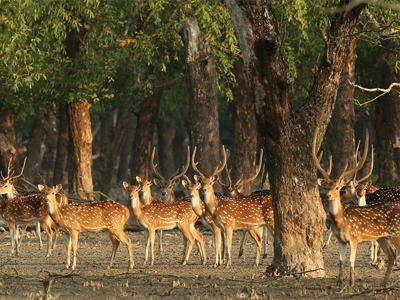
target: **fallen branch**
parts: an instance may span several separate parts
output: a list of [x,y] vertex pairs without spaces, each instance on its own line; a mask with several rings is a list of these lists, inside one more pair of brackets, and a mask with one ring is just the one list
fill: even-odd
[[[400,87],[400,83],[397,83],[395,82],[391,84],[390,85],[387,89],[377,88],[365,88],[361,86],[357,85],[349,80],[349,84],[363,91],[370,92],[381,92],[383,93],[379,95],[371,100],[361,103],[357,100],[355,100],[356,102],[359,106],[363,106],[369,103],[374,101],[379,98],[392,91],[393,87]],[[400,91],[395,91],[399,93],[400,93]]]

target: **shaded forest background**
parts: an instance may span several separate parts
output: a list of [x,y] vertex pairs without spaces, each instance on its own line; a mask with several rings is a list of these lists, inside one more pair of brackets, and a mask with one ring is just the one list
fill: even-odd
[[[28,182],[52,185],[61,183],[73,193],[85,198],[92,198],[83,191],[101,191],[108,195],[113,187],[120,188],[122,181],[134,182],[136,175],[146,178],[150,176],[150,157],[153,145],[157,147],[156,160],[160,173],[168,177],[185,163],[187,145],[199,147],[198,160],[209,173],[219,160],[221,144],[232,150],[228,164],[233,166],[232,176],[235,181],[242,175],[248,178],[254,171],[257,149],[263,147],[257,133],[253,101],[230,15],[225,2],[200,0],[190,1],[106,1],[87,0],[83,1],[24,1],[13,3],[2,1],[0,27],[1,66],[0,141],[1,169],[5,175],[10,158],[17,173],[25,156],[27,160],[24,176]],[[399,87],[370,103],[379,93],[365,93],[349,84],[349,80],[362,86],[387,88],[392,82],[399,82],[399,8],[391,4],[397,1],[382,1],[383,5],[369,5],[361,14],[356,27],[355,37],[342,76],[335,107],[324,143],[337,161],[333,173],[338,172],[355,150],[355,142],[363,137],[366,127],[370,130],[375,150],[374,183],[379,186],[399,185],[400,142]],[[332,14],[339,1],[317,1],[311,5],[306,1],[272,1],[279,24],[292,82],[291,94],[295,108],[300,110],[312,87],[317,67],[323,55]],[[204,79],[194,78],[205,63],[208,69],[206,89],[195,87]],[[197,44],[204,45],[194,53],[191,37],[187,32],[195,32]]]

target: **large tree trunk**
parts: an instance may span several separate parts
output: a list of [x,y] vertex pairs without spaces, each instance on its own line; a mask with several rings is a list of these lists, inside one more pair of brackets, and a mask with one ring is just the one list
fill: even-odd
[[319,146],[334,107],[341,73],[345,63],[359,13],[365,5],[362,5],[335,13],[331,25],[324,57],[315,72],[315,81],[309,96],[303,107],[297,111],[294,110],[291,95],[291,80],[289,74],[289,67],[285,56],[277,19],[269,1],[252,1],[226,0],[238,38],[251,88],[254,94],[258,128],[267,152],[267,164],[272,192],[275,223],[274,250],[273,266],[268,270],[272,272],[310,271],[307,276],[317,277],[325,275],[324,266],[321,249],[322,237],[325,227],[325,215],[320,200],[317,185],[316,170],[312,156],[312,142],[315,129],[319,127],[318,145]]
[[4,174],[8,173],[7,172],[7,168],[10,161],[11,161],[11,165],[14,169],[16,174],[20,173],[19,154],[19,150],[16,135],[14,114],[13,107],[0,104],[0,157],[1,155],[0,167]]
[[46,121],[45,125],[46,137],[45,144],[46,150],[45,155],[43,160],[42,168],[44,167],[46,171],[47,175],[46,180],[46,184],[53,184],[55,162],[56,158],[57,150],[57,139],[58,135],[57,126],[56,107],[55,104],[51,104],[47,107],[46,116]]
[[354,98],[354,86],[350,85],[349,81],[354,82],[355,75],[356,51],[356,39],[353,39],[350,45],[348,57],[341,76],[336,102],[335,108],[333,112],[332,117],[327,129],[326,138],[328,144],[335,163],[333,167],[331,175],[334,177],[338,176],[345,166],[348,161],[349,167],[353,167],[355,162],[354,156],[355,148],[355,138],[354,127],[355,121]]
[[[234,133],[233,148],[229,159],[229,163],[232,167],[231,176],[233,182],[236,182],[242,175],[245,180],[255,173],[255,165],[257,145],[257,131],[255,113],[254,103],[250,93],[249,84],[244,67],[243,59],[239,58],[234,64],[233,72],[236,78],[237,85],[232,88],[233,95],[232,110],[232,116],[234,124]],[[245,195],[251,194],[253,184],[252,182],[242,187],[241,192]]]
[[[219,130],[218,105],[215,57],[206,37],[201,33],[196,19],[192,18],[187,18],[183,24],[182,31],[182,37],[185,49],[185,57],[187,78],[189,82],[189,101],[191,140],[192,146],[197,146],[196,159],[199,163],[199,168],[206,174],[210,174],[216,168],[216,163],[220,161],[220,151],[221,151]],[[217,185],[216,190],[221,190]]]
[[[171,175],[175,172],[174,156],[174,152],[173,143],[176,130],[174,125],[170,118],[166,116],[166,120],[158,119],[157,122],[157,129],[158,147],[157,151],[158,155],[158,163],[159,161],[158,172],[166,178]],[[182,147],[180,154],[182,157],[185,149]],[[178,167],[182,167],[179,164]]]
[[153,135],[162,95],[162,90],[156,90],[152,95],[144,99],[142,103],[138,118],[135,136],[133,144],[131,166],[131,182],[135,182],[136,176],[140,176],[143,179],[148,179],[150,174],[149,170],[152,147]]
[[67,113],[68,109],[66,104],[59,105],[58,119],[59,117],[59,126],[57,142],[57,146],[56,157],[54,167],[53,186],[61,183],[66,187],[68,183],[68,176],[64,176],[67,166],[68,155],[69,135],[68,122],[67,117]]
[[42,145],[46,137],[45,124],[43,109],[39,109],[37,115],[35,124],[31,135],[29,141],[27,148],[26,157],[27,155],[26,168],[24,174],[26,178],[29,182],[41,182],[42,180],[40,173],[41,171],[41,166],[43,155]]
[[[399,92],[400,88],[395,87],[392,91],[375,101],[375,128],[377,140],[376,142],[378,157],[377,156],[379,175],[377,185],[381,187],[396,186],[400,184],[399,180],[400,156],[400,99]],[[388,61],[395,55],[391,50],[394,46],[390,43],[386,42],[382,51],[382,56],[384,60],[381,64],[380,70],[381,88],[387,88],[391,83],[400,81],[400,72],[395,70],[395,66]]]
[[69,193],[77,194],[84,199],[93,199],[92,194],[87,194],[86,192],[93,192],[92,173],[92,137],[90,113],[89,111],[91,105],[86,101],[82,101],[80,102],[68,104],[68,117],[69,139],[69,175],[68,179],[69,185]]

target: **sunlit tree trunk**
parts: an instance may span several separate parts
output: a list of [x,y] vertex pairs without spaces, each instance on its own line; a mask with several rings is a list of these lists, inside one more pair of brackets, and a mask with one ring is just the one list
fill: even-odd
[[[218,104],[216,74],[216,67],[214,54],[206,38],[201,32],[195,18],[187,18],[182,27],[182,37],[184,44],[185,52],[186,72],[189,85],[189,103],[191,139],[192,146],[197,146],[196,159],[199,163],[199,169],[206,174],[211,174],[220,160],[220,150],[221,152],[219,129]],[[221,189],[216,185],[217,190]]]
[[[226,0],[239,42],[255,103],[258,128],[267,153],[266,158],[272,192],[275,223],[274,250],[274,260],[267,272],[280,273],[299,271],[311,271],[306,276],[319,277],[325,275],[321,246],[323,233],[325,229],[325,215],[320,200],[317,186],[316,169],[312,156],[312,143],[315,130],[319,127],[318,146],[321,141],[334,107],[342,70],[345,64],[357,19],[365,4],[337,12],[333,15],[325,52],[319,67],[315,71],[314,84],[304,105],[299,110],[295,110],[291,98],[291,81],[288,63],[285,56],[279,24],[269,0],[252,1]],[[341,1],[341,6],[349,1]]]
[[0,102],[0,142],[1,170],[3,171],[3,175],[7,173],[7,168],[10,161],[16,173],[20,172],[19,155],[19,151],[16,134],[15,128],[15,124],[14,111],[12,106],[5,106]]

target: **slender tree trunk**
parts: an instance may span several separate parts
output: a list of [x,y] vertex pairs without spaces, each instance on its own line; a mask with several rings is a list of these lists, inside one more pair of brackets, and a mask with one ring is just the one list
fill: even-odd
[[128,113],[125,111],[121,111],[118,116],[116,127],[112,138],[110,144],[107,154],[105,162],[105,167],[103,172],[102,185],[101,187],[104,194],[109,194],[111,189],[112,181],[115,172],[114,171],[115,167],[117,164],[117,153],[122,143],[123,137],[127,126],[128,120]]
[[269,272],[314,271],[307,273],[307,276],[318,277],[325,275],[321,248],[322,244],[322,237],[325,227],[325,215],[319,197],[316,176],[316,170],[312,155],[312,140],[316,128],[320,127],[319,144],[326,129],[334,106],[341,73],[347,58],[353,31],[359,14],[365,6],[364,4],[335,13],[332,20],[325,53],[320,65],[315,72],[315,81],[309,96],[303,107],[296,111],[293,106],[291,95],[291,82],[288,63],[285,56],[277,19],[269,1],[253,1],[227,0],[227,4],[238,38],[255,103],[258,128],[267,152],[267,165],[272,192],[275,223],[274,250],[273,264],[268,270]]
[[[130,161],[133,143],[134,138],[135,134],[135,130],[133,122],[128,122],[126,130],[126,132],[124,135],[121,148],[120,150],[119,161],[117,180],[118,184],[122,183],[124,181],[128,181],[130,180],[130,176],[128,176],[129,165],[130,166],[131,165]],[[134,119],[134,118],[132,113],[129,114],[129,119]]]
[[0,165],[3,174],[6,174],[8,165],[11,160],[11,165],[14,169],[16,173],[20,173],[19,155],[19,151],[16,134],[15,126],[14,112],[12,106],[5,106],[0,103],[0,154],[1,158]]
[[91,105],[86,101],[82,101],[80,102],[68,104],[68,117],[69,139],[69,175],[68,179],[69,185],[69,193],[77,194],[84,199],[91,199],[93,198],[91,194],[87,194],[84,192],[93,192],[92,173],[92,141],[91,122],[89,110]]
[[46,114],[46,121],[45,126],[46,134],[46,138],[45,142],[46,150],[44,158],[43,165],[45,169],[47,174],[46,183],[49,184],[53,183],[55,162],[56,158],[57,148],[57,139],[58,135],[57,126],[56,107],[54,104],[50,104],[47,109]]
[[[176,127],[170,119],[169,117],[166,117],[166,120],[161,120],[160,117],[157,121],[157,127],[158,149],[157,148],[158,156],[158,160],[159,164],[158,169],[161,174],[165,177],[172,175],[175,171],[174,156],[174,152],[173,143],[176,130]],[[184,147],[179,154],[183,156]],[[177,165],[178,168],[183,166]]]
[[63,104],[59,106],[59,111],[58,115],[59,121],[59,127],[57,141],[57,146],[56,157],[54,166],[54,170],[53,185],[56,185],[61,183],[66,187],[68,183],[68,176],[65,176],[67,169],[68,150],[69,140],[69,133],[67,115],[67,104]]
[[[255,110],[253,100],[250,94],[249,84],[244,67],[243,59],[239,58],[234,65],[233,72],[236,78],[237,85],[232,88],[233,93],[232,114],[234,125],[234,133],[233,148],[229,160],[229,164],[232,166],[231,177],[234,183],[242,176],[245,180],[255,173],[255,166],[257,146],[257,134]],[[242,188],[241,192],[245,195],[251,194],[253,183],[250,183]]]
[[[182,37],[184,43],[185,51],[186,72],[189,83],[189,101],[191,140],[191,144],[197,147],[196,159],[199,163],[199,168],[206,174],[211,174],[220,160],[220,153],[221,149],[220,144],[217,88],[215,58],[212,50],[206,38],[201,32],[195,18],[187,18],[184,23],[182,29],[183,34]],[[221,190],[217,185],[216,190]]]
[[354,87],[349,84],[349,81],[354,82],[355,75],[356,51],[356,39],[353,39],[350,45],[348,57],[341,76],[336,102],[335,108],[333,112],[332,117],[327,129],[326,138],[328,145],[331,150],[334,161],[332,172],[332,177],[338,176],[345,166],[346,162],[349,162],[349,167],[353,167],[355,162],[354,158],[355,146],[355,138],[354,127],[355,121],[354,98]]
[[143,100],[139,114],[132,152],[131,171],[131,182],[135,182],[137,176],[147,179],[150,174],[149,169],[152,149],[151,149],[153,138],[154,130],[162,96],[162,91],[156,91],[150,96]]
[[26,178],[29,182],[41,182],[42,180],[40,172],[41,172],[41,167],[43,155],[42,145],[45,140],[46,136],[44,114],[42,110],[43,109],[39,109],[37,115],[36,121],[31,135],[29,141],[27,148],[26,156],[27,156],[26,166],[24,174]]
[[[376,145],[378,155],[377,159],[379,171],[379,176],[377,185],[381,187],[394,186],[398,186],[400,183],[399,179],[400,157],[400,88],[395,87],[392,91],[375,101],[375,128],[377,140]],[[386,58],[381,64],[380,70],[381,88],[387,88],[392,82],[400,82],[400,72],[395,70],[395,66],[388,61],[395,55],[391,50],[394,46],[386,41],[382,50],[382,57]]]

